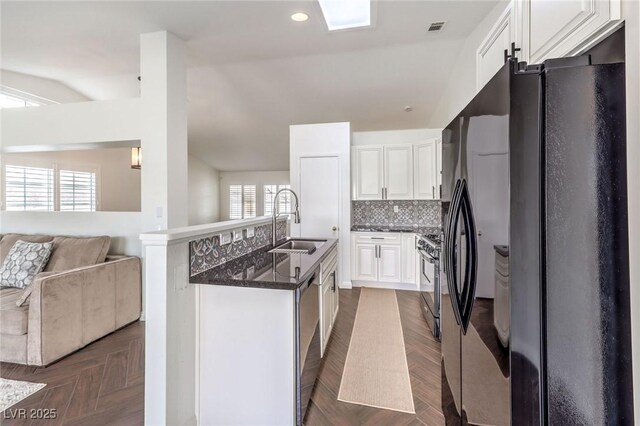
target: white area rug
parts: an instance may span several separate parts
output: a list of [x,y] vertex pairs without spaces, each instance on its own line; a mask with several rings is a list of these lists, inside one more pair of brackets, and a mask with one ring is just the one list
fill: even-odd
[[403,412],[415,413],[400,316],[395,290],[362,288],[338,397],[340,401]]
[[4,411],[17,403],[33,394],[46,386],[45,384],[12,380],[0,378],[0,411]]

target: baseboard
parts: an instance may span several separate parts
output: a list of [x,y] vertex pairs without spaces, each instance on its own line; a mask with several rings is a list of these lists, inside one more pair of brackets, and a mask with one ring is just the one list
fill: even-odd
[[411,291],[420,291],[417,285],[413,283],[393,283],[383,282],[367,281],[363,281],[353,280],[352,283],[353,287],[365,287],[376,288],[389,289]]
[[352,282],[350,281],[345,281],[338,287],[341,289],[352,289]]

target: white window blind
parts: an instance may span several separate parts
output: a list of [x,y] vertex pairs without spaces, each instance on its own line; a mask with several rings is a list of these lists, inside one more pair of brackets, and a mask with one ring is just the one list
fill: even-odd
[[229,209],[230,207],[229,215],[230,219],[235,219],[252,218],[256,216],[256,185],[230,185],[229,194]]
[[0,93],[0,109],[9,108],[15,108],[26,107],[39,106],[42,104],[36,102],[25,99],[15,96],[10,95],[5,93]]
[[256,185],[243,185],[243,218],[251,218],[256,217]]
[[5,196],[6,210],[13,211],[54,211],[54,176],[53,169],[47,168],[26,167],[7,165],[5,168]]
[[60,211],[77,211],[92,212],[96,211],[96,174],[92,172],[86,172],[67,170],[59,170],[59,181]]
[[[290,188],[290,185],[264,185],[264,215],[269,216],[273,214],[273,199],[278,190],[286,188]],[[289,213],[291,210],[291,193],[287,192],[281,194],[279,198],[279,210],[277,210],[281,213]]]

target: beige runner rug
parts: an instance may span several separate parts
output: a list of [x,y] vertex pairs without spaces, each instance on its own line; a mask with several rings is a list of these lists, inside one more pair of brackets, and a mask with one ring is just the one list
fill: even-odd
[[415,413],[400,316],[395,290],[362,288],[338,397],[340,401],[409,413]]

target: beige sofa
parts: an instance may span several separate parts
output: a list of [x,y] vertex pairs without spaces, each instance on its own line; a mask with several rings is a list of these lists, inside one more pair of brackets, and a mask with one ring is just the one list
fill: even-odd
[[139,319],[141,311],[141,267],[139,258],[122,256],[107,256],[110,243],[110,237],[94,237],[90,238],[8,234],[0,236],[0,265],[17,239],[35,242],[54,242],[54,248],[50,259],[44,271],[38,275],[32,284],[29,298],[18,306],[26,290],[11,288],[0,288],[0,361],[38,366],[45,366],[132,322]]

